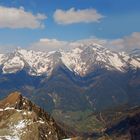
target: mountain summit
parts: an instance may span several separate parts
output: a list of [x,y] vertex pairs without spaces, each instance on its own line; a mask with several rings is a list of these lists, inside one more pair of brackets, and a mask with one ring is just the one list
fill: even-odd
[[65,133],[64,133],[51,117],[43,110],[39,107],[34,104],[26,98],[22,97],[21,93],[15,92],[11,94],[8,97],[1,101],[0,102],[0,139],[5,140],[61,140],[66,137]]

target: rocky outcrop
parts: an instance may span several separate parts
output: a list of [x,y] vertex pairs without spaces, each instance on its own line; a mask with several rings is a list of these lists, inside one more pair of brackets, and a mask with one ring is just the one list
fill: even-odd
[[18,140],[61,140],[64,138],[66,138],[66,135],[62,130],[56,123],[53,118],[49,115],[42,109],[36,105],[26,98],[22,97],[22,96],[20,93],[16,92],[11,94],[8,97],[1,101],[0,102],[0,139],[5,140],[13,140],[11,139]]

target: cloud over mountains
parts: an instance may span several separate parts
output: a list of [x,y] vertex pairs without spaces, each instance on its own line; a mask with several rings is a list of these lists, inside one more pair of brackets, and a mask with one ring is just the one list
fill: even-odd
[[68,50],[78,46],[82,44],[86,44],[95,43],[99,44],[107,48],[109,48],[116,51],[130,51],[136,48],[139,48],[140,50],[140,34],[139,32],[135,32],[129,35],[130,36],[125,36],[121,38],[115,39],[106,39],[94,37],[73,41],[68,41],[53,39],[45,38],[41,39],[38,41],[32,44],[31,43],[30,49],[36,50],[39,51],[52,51],[61,49],[66,50]]
[[0,28],[10,28],[14,29],[17,28],[28,28],[32,29],[39,28],[43,28],[44,26],[45,25],[41,22],[47,18],[46,15],[42,14],[39,14],[39,13],[35,15],[30,12],[25,11],[23,7],[17,8],[12,8],[0,6]]
[[58,24],[62,24],[66,25],[66,24],[81,23],[79,22],[86,23],[95,22],[99,22],[104,16],[97,12],[97,10],[92,8],[93,9],[81,9],[77,10],[74,8],[69,8],[71,9],[64,11],[66,10],[57,9],[54,14],[54,19]]

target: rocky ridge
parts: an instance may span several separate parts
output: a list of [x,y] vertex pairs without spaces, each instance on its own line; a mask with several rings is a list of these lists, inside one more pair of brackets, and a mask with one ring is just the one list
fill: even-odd
[[64,138],[66,138],[66,135],[62,130],[56,123],[53,118],[49,115],[42,109],[34,104],[26,98],[22,97],[21,93],[15,92],[11,94],[8,97],[1,101],[0,102],[0,139],[3,140],[55,140],[61,140]]

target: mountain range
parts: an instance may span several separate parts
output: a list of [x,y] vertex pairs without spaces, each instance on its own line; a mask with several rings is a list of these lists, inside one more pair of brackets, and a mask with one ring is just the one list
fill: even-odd
[[108,70],[113,71],[125,72],[130,68],[131,68],[135,69],[140,67],[140,59],[138,54],[136,55],[137,50],[133,50],[130,55],[124,52],[115,52],[103,47],[100,45],[92,43],[87,45],[83,44],[69,51],[65,51],[61,50],[59,51],[45,52],[38,52],[30,50],[25,50],[18,48],[12,53],[4,54],[0,54],[0,63],[2,71],[5,74],[15,73],[24,69],[26,69],[26,70],[29,75],[36,76],[46,75],[47,76],[51,76],[53,71],[57,66],[61,66],[63,65],[70,71],[75,74],[83,77],[93,72],[97,67],[104,68]]
[[[50,113],[51,113],[58,123],[66,125],[75,130],[82,133],[91,131],[94,127],[97,132],[100,128],[100,122],[93,117],[89,119],[88,117],[95,113],[103,112],[107,109],[118,108],[116,107],[124,106],[128,108],[134,107],[140,105],[140,55],[138,51],[134,50],[128,53],[124,52],[116,52],[94,43],[89,44],[82,44],[68,51],[63,50],[50,52],[38,52],[31,50],[26,50],[18,48],[13,52],[6,54],[0,54],[0,98],[7,96],[10,92],[17,91],[21,92],[22,94],[30,99]],[[96,124],[92,123],[90,128],[83,125],[89,123],[90,119],[96,121],[97,127],[93,126]]]

